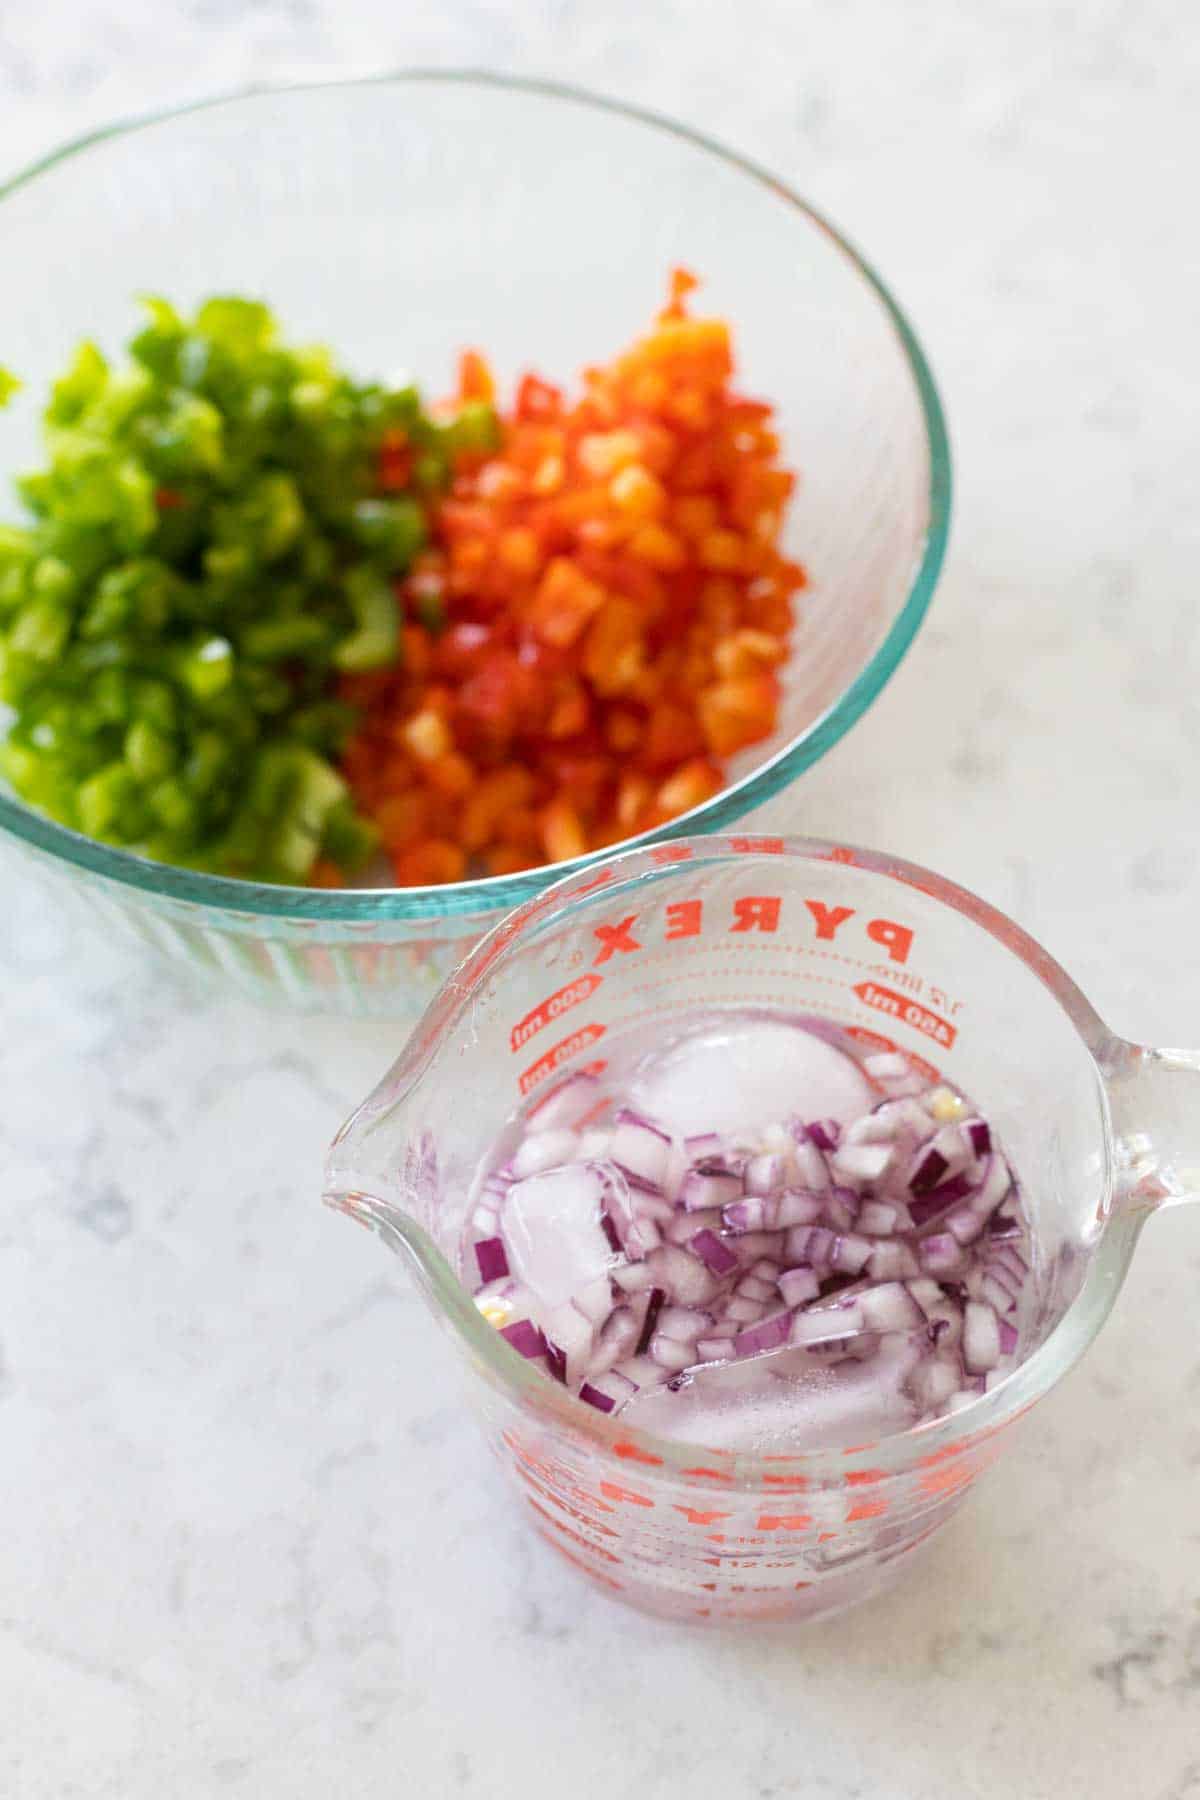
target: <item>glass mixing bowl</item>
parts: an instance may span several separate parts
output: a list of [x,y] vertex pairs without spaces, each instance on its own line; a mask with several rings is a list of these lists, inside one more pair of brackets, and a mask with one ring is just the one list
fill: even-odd
[[[623,345],[651,318],[671,264],[684,263],[703,279],[702,303],[733,322],[742,388],[778,406],[786,456],[802,477],[786,530],[787,549],[808,567],[775,737],[734,759],[728,788],[675,822],[630,843],[727,827],[772,796],[825,753],[871,704],[909,646],[928,605],[945,552],[951,474],[944,421],[931,374],[910,326],[874,272],[819,215],[775,179],[691,132],[646,114],[552,85],[469,74],[411,72],[368,80],[241,93],[103,132],[72,145],[0,188],[0,347],[26,386],[0,421],[0,477],[34,463],[41,396],[81,336],[116,348],[132,330],[135,295],[152,290],[189,305],[216,291],[262,295],[295,338],[328,340],[350,368],[365,375],[411,370],[430,395],[449,389],[458,347],[483,343],[506,381],[524,366],[561,379]],[[328,1010],[415,1013],[471,944],[507,910],[578,864],[430,889],[299,890],[189,873],[87,840],[0,793],[0,834],[29,855],[96,928],[129,934],[260,996]]]

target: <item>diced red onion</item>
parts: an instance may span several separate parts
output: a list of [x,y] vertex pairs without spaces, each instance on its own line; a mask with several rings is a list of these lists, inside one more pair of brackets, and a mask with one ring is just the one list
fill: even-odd
[[657,1327],[658,1332],[681,1343],[691,1345],[712,1328],[713,1320],[709,1314],[695,1309],[670,1306],[663,1306],[658,1316]]
[[774,1281],[769,1282],[748,1274],[740,1280],[736,1291],[740,1296],[764,1303],[774,1298],[776,1286]]
[[607,1275],[576,1291],[572,1304],[591,1325],[598,1327],[608,1318],[612,1310],[611,1284]]
[[596,1340],[596,1328],[573,1303],[568,1302],[545,1313],[542,1321],[547,1334],[565,1356],[567,1385],[572,1386],[581,1378],[593,1356]]
[[804,1304],[818,1296],[820,1289],[819,1281],[810,1267],[798,1267],[783,1271],[778,1279],[778,1287],[787,1306],[793,1309]]
[[666,1294],[662,1288],[654,1287],[650,1292],[641,1328],[634,1353],[639,1356],[644,1355],[657,1327],[657,1319],[666,1299]]
[[946,1229],[963,1246],[970,1244],[983,1234],[983,1222],[975,1211],[969,1206],[962,1206],[954,1209],[945,1220]]
[[831,1258],[833,1268],[843,1273],[857,1275],[864,1269],[873,1252],[873,1246],[868,1239],[853,1233],[847,1233],[836,1238]]
[[604,1413],[611,1413],[617,1405],[617,1399],[598,1386],[585,1380],[579,1390],[579,1398]]
[[647,1354],[632,1356],[616,1366],[614,1373],[619,1374],[635,1388],[650,1388],[660,1384],[664,1373]]
[[785,1257],[791,1264],[810,1263],[827,1263],[831,1258],[835,1241],[835,1234],[827,1229],[819,1226],[808,1227],[802,1226],[788,1231],[785,1240]]
[[918,1407],[923,1411],[929,1411],[944,1405],[952,1394],[959,1389],[963,1371],[955,1358],[953,1362],[938,1355],[918,1363],[909,1378],[909,1388]]
[[975,1157],[981,1159],[992,1151],[991,1129],[988,1123],[981,1118],[973,1118],[964,1122],[963,1129],[968,1138]]
[[837,1120],[831,1118],[813,1121],[801,1129],[806,1130],[808,1139],[821,1152],[831,1152],[837,1148],[841,1135],[841,1126]]
[[706,1211],[691,1213],[676,1210],[670,1222],[663,1226],[662,1233],[665,1242],[683,1246],[699,1231],[705,1229],[720,1233],[725,1223],[721,1210],[711,1209]]
[[996,1367],[1001,1355],[1001,1341],[998,1316],[992,1307],[983,1302],[969,1301],[964,1309],[964,1324],[962,1346],[963,1361],[970,1374],[985,1374]]
[[921,1196],[936,1187],[948,1170],[948,1160],[937,1148],[927,1147],[920,1152],[908,1184],[910,1193]]
[[735,1353],[740,1356],[756,1355],[775,1349],[788,1342],[791,1334],[793,1314],[785,1310],[776,1313],[751,1325],[734,1339]]
[[924,1322],[923,1315],[917,1303],[901,1281],[883,1283],[869,1288],[860,1294],[856,1303],[867,1328],[879,1331],[909,1331],[920,1327]]
[[1024,1283],[1029,1271],[1029,1265],[1024,1257],[1014,1244],[1005,1241],[997,1242],[991,1238],[987,1251],[989,1267],[1005,1270],[1012,1278],[1018,1289]]
[[630,1398],[638,1385],[615,1370],[604,1376],[597,1385],[616,1399],[619,1405]]
[[692,1306],[703,1306],[718,1290],[719,1280],[701,1259],[688,1251],[672,1245],[662,1245],[650,1253],[647,1259],[655,1273],[657,1284],[663,1287],[676,1303]]
[[728,1239],[729,1247],[736,1252],[740,1266],[747,1269],[764,1255],[781,1261],[783,1248],[784,1234],[776,1231],[762,1231],[739,1234]]
[[[855,1120],[847,1127],[842,1139],[842,1147],[865,1144],[891,1144],[895,1141],[897,1133],[896,1121],[885,1112],[876,1110]],[[892,1106],[893,1102],[884,1102],[884,1106]]]
[[823,1154],[812,1142],[803,1141],[797,1143],[794,1152],[798,1186],[811,1192],[823,1195],[832,1185],[828,1167]]
[[989,1156],[984,1176],[977,1193],[971,1203],[975,1211],[983,1218],[990,1216],[1007,1196],[1011,1186],[1011,1174],[1004,1158],[996,1151]]
[[846,1306],[811,1308],[795,1313],[791,1333],[791,1342],[810,1348],[823,1343],[840,1343],[865,1329],[865,1320],[856,1302]]
[[740,1177],[706,1164],[692,1168],[684,1178],[679,1195],[680,1203],[689,1212],[719,1208],[736,1201],[745,1191]]
[[728,1245],[712,1231],[706,1229],[698,1232],[689,1242],[690,1250],[702,1259],[708,1268],[716,1275],[725,1275],[738,1266],[738,1258]]
[[649,1183],[660,1192],[671,1148],[671,1138],[649,1119],[627,1108],[623,1108],[616,1114],[609,1151],[612,1160],[639,1179]]
[[972,1194],[973,1190],[970,1180],[965,1174],[960,1172],[945,1181],[927,1194],[910,1197],[908,1204],[913,1226],[920,1228],[936,1220],[954,1204]]
[[823,1197],[809,1191],[790,1189],[777,1195],[775,1205],[775,1222],[778,1227],[786,1228],[817,1223],[823,1212]]
[[747,1162],[744,1175],[745,1192],[750,1195],[772,1195],[785,1186],[787,1175],[787,1166],[784,1158],[781,1154],[769,1153],[753,1157]]
[[505,1279],[510,1273],[509,1265],[503,1239],[499,1237],[492,1237],[475,1242],[475,1253],[481,1280],[485,1284],[491,1281]]
[[952,1273],[962,1266],[963,1249],[957,1238],[948,1232],[932,1233],[920,1241],[918,1252],[922,1266],[934,1275]]
[[729,1231],[736,1233],[763,1230],[766,1224],[766,1199],[758,1196],[738,1199],[723,1207],[721,1213],[722,1222]]
[[851,1189],[839,1186],[833,1188],[825,1198],[823,1208],[825,1221],[836,1231],[849,1231],[856,1221],[858,1210],[858,1195]]
[[910,1294],[928,1315],[929,1308],[938,1306],[943,1302],[944,1297],[941,1285],[938,1281],[926,1276],[922,1276],[907,1282]]
[[677,1373],[690,1366],[695,1360],[693,1348],[667,1336],[660,1331],[653,1336],[649,1345],[649,1355],[661,1367],[672,1373]]
[[683,1141],[683,1148],[690,1161],[694,1164],[707,1158],[720,1155],[724,1147],[724,1141],[718,1133],[710,1132],[686,1136]]
[[528,1319],[523,1319],[501,1328],[500,1334],[521,1356],[530,1359],[546,1354],[547,1343],[544,1334]]
[[[912,1255],[904,1244],[892,1238],[873,1243],[866,1267],[867,1274],[875,1281],[891,1281],[907,1279],[910,1274],[909,1263]],[[915,1267],[910,1273],[917,1273]]]
[[1013,1311],[1017,1303],[1015,1295],[1006,1288],[997,1275],[989,1273],[984,1276],[980,1284],[979,1298],[993,1307],[996,1312],[1001,1314]]
[[623,1306],[615,1309],[601,1328],[588,1367],[588,1376],[592,1378],[612,1368],[634,1352],[639,1335],[638,1318],[631,1307]]
[[614,1172],[612,1178],[605,1182],[603,1205],[625,1255],[632,1261],[640,1261],[661,1242],[661,1236],[655,1221],[637,1212],[628,1184]]
[[[811,1356],[835,1373],[878,1365],[882,1378],[905,1383],[921,1418],[965,1406],[999,1378],[998,1363],[1018,1353],[1017,1304],[1030,1277],[1019,1196],[987,1120],[977,1117],[939,1123],[926,1086],[903,1055],[867,1059],[887,1097],[858,1117],[765,1125],[746,1136],[703,1132],[675,1139],[653,1119],[627,1106],[606,1117],[610,1091],[593,1075],[570,1076],[537,1106],[509,1161],[482,1179],[464,1236],[479,1268],[478,1300],[496,1299],[508,1341],[596,1408],[613,1413],[640,1390],[692,1388],[704,1366],[791,1350],[763,1374],[801,1372]],[[522,1194],[523,1186],[558,1178],[572,1191]],[[534,1226],[551,1232],[547,1246],[534,1257]]]
[[843,1143],[831,1158],[831,1167],[838,1179],[869,1184],[882,1180],[891,1166],[895,1152],[890,1144],[851,1145]]
[[660,1230],[673,1219],[678,1216],[673,1206],[662,1193],[650,1190],[638,1182],[630,1182],[630,1202],[639,1220],[653,1220]]
[[761,1319],[766,1309],[764,1303],[754,1300],[747,1296],[736,1296],[725,1305],[724,1317],[744,1326]]
[[860,1207],[856,1223],[859,1231],[872,1236],[890,1235],[895,1231],[898,1215],[896,1206],[877,1200],[867,1200]]

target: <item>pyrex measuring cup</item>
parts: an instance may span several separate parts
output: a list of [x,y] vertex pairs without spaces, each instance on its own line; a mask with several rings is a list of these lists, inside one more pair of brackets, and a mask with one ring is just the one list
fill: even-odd
[[[629,853],[554,886],[500,923],[444,986],[389,1074],[339,1134],[329,1156],[326,1197],[404,1253],[432,1310],[452,1331],[467,1363],[486,1434],[542,1538],[610,1593],[666,1617],[712,1620],[813,1616],[864,1598],[903,1570],[909,1553],[941,1526],[1006,1443],[1006,1430],[1075,1363],[1108,1315],[1149,1212],[1200,1189],[1200,1054],[1146,1049],[1114,1037],[1060,967],[1009,919],[941,877],[884,855],[806,840],[711,836]],[[472,1174],[508,1115],[532,1091],[605,1057],[605,1037],[624,1024],[668,1023],[695,1007],[766,1005],[835,1019],[875,1047],[897,1047],[963,1089],[995,1124],[1022,1181],[1038,1244],[1038,1307],[1031,1354],[1009,1378],[961,1412],[872,1443],[805,1454],[751,1455],[656,1438],[584,1406],[524,1361],[483,1319],[454,1273]]]

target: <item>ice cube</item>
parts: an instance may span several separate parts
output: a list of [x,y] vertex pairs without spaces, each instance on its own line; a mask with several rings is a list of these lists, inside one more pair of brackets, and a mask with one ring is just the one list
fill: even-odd
[[510,1186],[503,1205],[502,1222],[511,1268],[543,1307],[557,1308],[606,1273],[617,1260],[600,1221],[605,1186],[600,1172],[592,1166],[572,1164],[534,1175]]
[[754,1018],[735,1022],[717,1021],[711,1030],[695,1033],[642,1065],[635,1082],[635,1105],[673,1132],[683,1136],[713,1131],[740,1138],[761,1133],[772,1123],[797,1114],[805,1118],[832,1117],[842,1124],[870,1109],[874,1095],[855,1061],[804,1028],[775,1020]]

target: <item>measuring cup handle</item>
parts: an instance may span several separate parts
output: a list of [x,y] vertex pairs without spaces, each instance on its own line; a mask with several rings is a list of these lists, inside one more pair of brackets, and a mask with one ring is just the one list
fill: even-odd
[[1153,1048],[1116,1040],[1102,1067],[1111,1110],[1116,1156],[1116,1184],[1118,1204],[1145,1211],[1200,1198],[1200,1051]]

